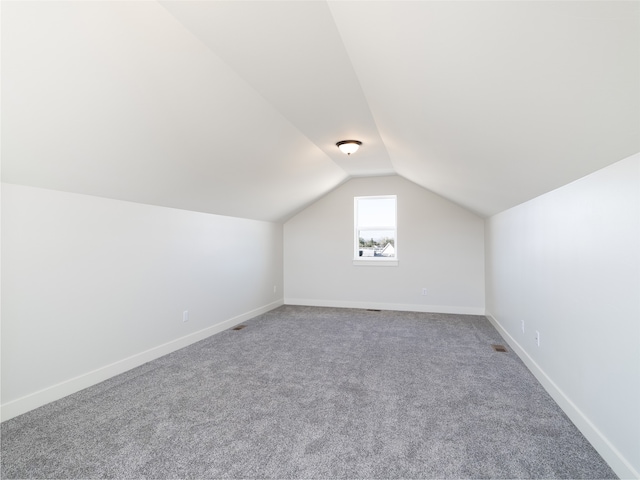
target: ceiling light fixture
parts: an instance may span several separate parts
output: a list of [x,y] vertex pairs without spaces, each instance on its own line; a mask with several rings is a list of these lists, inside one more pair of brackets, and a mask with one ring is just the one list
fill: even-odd
[[345,140],[339,142],[336,144],[341,151],[346,154],[349,155],[357,151],[362,142],[355,140]]

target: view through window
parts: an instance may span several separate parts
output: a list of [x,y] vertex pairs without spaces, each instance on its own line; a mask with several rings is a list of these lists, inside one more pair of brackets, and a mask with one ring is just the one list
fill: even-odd
[[362,260],[397,260],[397,237],[396,214],[396,195],[391,196],[371,196],[354,198],[355,247],[355,258]]

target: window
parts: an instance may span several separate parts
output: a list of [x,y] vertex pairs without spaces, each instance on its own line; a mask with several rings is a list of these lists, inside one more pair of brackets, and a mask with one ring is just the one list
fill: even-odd
[[396,195],[387,196],[354,197],[354,264],[379,265],[397,265],[397,236],[396,213]]

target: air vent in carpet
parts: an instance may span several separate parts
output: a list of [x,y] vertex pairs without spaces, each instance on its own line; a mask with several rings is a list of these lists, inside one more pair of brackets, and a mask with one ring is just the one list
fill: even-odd
[[494,344],[490,346],[497,352],[507,352],[507,349],[502,345],[498,345]]
[[246,326],[244,325],[240,325],[235,327],[234,326],[233,330],[241,330],[245,328]]
[[377,309],[366,309],[366,311],[375,312],[381,312],[381,310]]

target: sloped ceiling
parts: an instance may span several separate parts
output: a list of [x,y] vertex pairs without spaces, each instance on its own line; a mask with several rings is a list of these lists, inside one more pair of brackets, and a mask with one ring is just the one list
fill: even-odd
[[[640,151],[640,2],[588,2],[564,1],[498,2],[374,1],[169,1],[2,2],[2,181],[185,209],[279,222],[352,177],[398,174],[481,215],[493,215]],[[351,138],[363,141],[362,149],[348,158],[336,148],[336,141]]]

